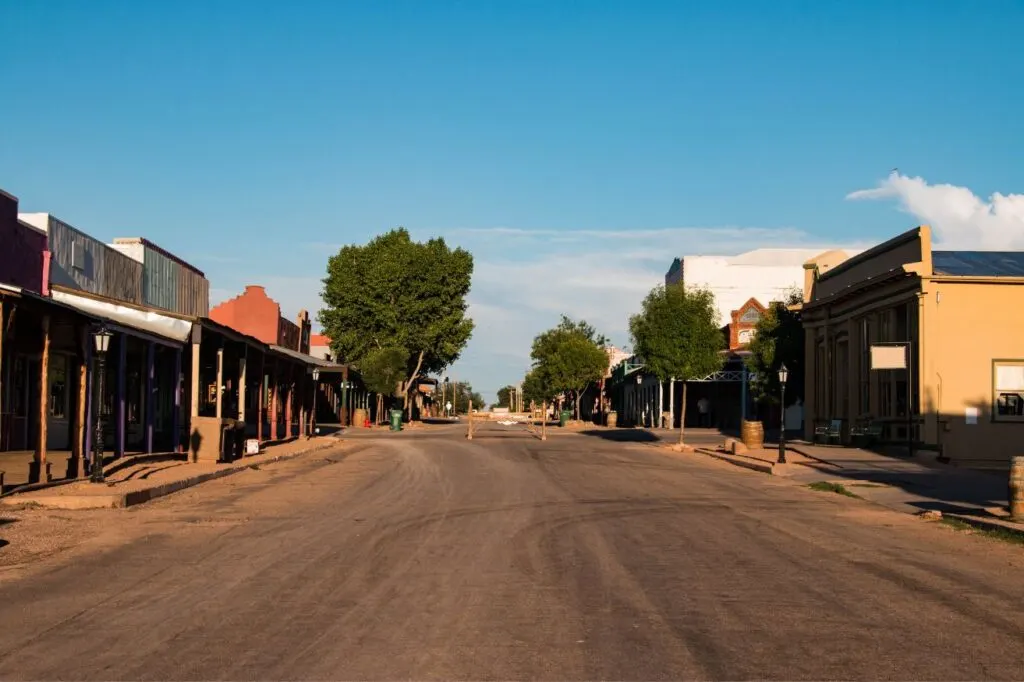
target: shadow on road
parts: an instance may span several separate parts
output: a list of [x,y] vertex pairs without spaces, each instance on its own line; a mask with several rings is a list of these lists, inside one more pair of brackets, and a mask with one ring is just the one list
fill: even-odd
[[581,435],[591,436],[615,442],[658,442],[661,438],[644,429],[630,429],[594,429],[579,431]]

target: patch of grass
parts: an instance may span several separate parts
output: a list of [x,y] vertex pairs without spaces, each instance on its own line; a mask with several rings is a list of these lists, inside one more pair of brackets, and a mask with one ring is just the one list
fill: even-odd
[[822,492],[831,492],[853,498],[859,499],[859,496],[847,489],[844,485],[826,481],[820,481],[807,485],[810,489]]
[[960,532],[965,532],[994,539],[1013,544],[1024,545],[1024,534],[1014,532],[1007,529],[993,529],[977,527],[960,519],[947,517],[942,517],[941,523],[954,530]]

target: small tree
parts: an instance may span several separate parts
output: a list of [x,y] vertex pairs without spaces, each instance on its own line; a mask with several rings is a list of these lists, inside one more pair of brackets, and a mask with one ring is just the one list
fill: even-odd
[[705,377],[721,369],[723,362],[724,339],[718,326],[713,294],[705,289],[687,289],[682,283],[665,286],[658,286],[649,293],[643,303],[641,312],[630,319],[630,327],[635,352],[644,362],[646,371],[663,382],[674,378],[683,382],[681,406],[683,417],[680,421],[679,444],[684,442],[685,420],[688,381]]
[[359,367],[365,387],[372,392],[377,394],[377,418],[379,423],[383,414],[384,395],[393,396],[399,392],[400,385],[405,374],[407,355],[402,348],[387,347],[379,349],[371,350],[360,363]]
[[505,386],[497,391],[497,399],[496,407],[511,407],[511,395],[513,387],[511,386]]
[[532,371],[549,391],[569,393],[573,396],[576,420],[580,418],[581,397],[588,387],[602,378],[607,368],[608,358],[602,346],[607,340],[584,321],[575,322],[564,315],[558,326],[537,336],[534,341],[531,354],[535,366]]
[[784,302],[772,302],[756,326],[754,336],[748,348],[751,354],[746,361],[747,368],[756,375],[751,385],[752,392],[759,401],[777,403],[781,394],[778,377],[778,369],[785,363],[789,374],[787,384],[794,389],[787,392],[787,407],[802,398],[804,390],[805,335],[799,310],[789,308],[802,302],[802,291],[790,291]]

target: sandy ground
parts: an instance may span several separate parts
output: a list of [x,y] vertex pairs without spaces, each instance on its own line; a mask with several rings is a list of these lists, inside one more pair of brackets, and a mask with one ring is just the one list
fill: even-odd
[[837,495],[818,493],[700,456],[573,433],[541,443],[515,427],[492,426],[467,443],[457,427],[426,428],[404,435],[368,434],[343,451],[323,451],[219,480],[128,510],[51,513],[40,510],[6,511],[18,520],[0,527],[0,536],[11,543],[0,550],[0,676],[6,679],[731,679],[1024,679],[1024,554],[1020,547],[973,536]]

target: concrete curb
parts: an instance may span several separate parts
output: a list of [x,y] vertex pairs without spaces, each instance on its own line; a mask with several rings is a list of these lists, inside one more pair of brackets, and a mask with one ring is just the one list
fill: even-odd
[[942,512],[942,518],[954,519],[972,526],[981,530],[1004,532],[1010,533],[1019,537],[1024,538],[1024,529],[1013,522],[996,520],[991,520],[976,516],[964,514]]
[[695,448],[694,451],[731,464],[740,467],[756,471],[770,475],[774,474],[774,465],[770,463],[757,461],[752,458],[740,458],[716,451],[705,448]]
[[93,509],[124,508],[140,504],[213,480],[235,474],[255,466],[260,466],[288,460],[337,445],[339,441],[332,443],[324,443],[316,446],[290,453],[286,453],[258,461],[240,461],[222,469],[197,475],[145,489],[107,495],[61,495],[31,496],[28,491],[19,495],[6,496],[0,503],[8,505],[30,504],[52,509],[76,510]]

